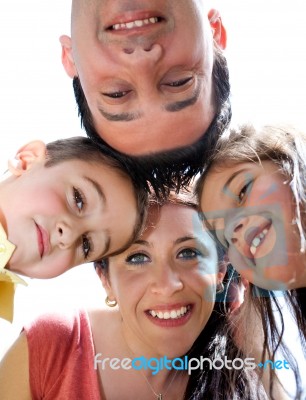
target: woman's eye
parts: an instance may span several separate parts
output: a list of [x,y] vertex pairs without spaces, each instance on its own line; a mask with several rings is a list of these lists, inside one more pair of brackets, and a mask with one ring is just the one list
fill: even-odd
[[187,248],[179,252],[177,257],[180,259],[188,259],[186,260],[194,259],[202,255],[200,251],[195,249]]
[[119,91],[115,92],[103,93],[103,95],[114,99],[118,99],[123,97],[127,95],[130,92],[128,91]]
[[82,211],[83,208],[85,203],[83,196],[79,190],[74,187],[73,190],[73,196],[75,204],[79,211]]
[[244,185],[240,191],[238,195],[238,202],[240,205],[244,201],[246,196],[250,191],[252,185],[252,181],[250,181]]
[[192,77],[187,77],[189,78],[185,78],[175,81],[164,84],[167,86],[174,87],[178,87],[186,85],[186,84],[192,80]]
[[82,238],[82,249],[84,256],[85,259],[87,259],[91,251],[91,244],[89,238],[85,235],[83,235]]
[[134,254],[126,258],[126,262],[129,264],[134,265],[139,265],[144,264],[149,262],[150,260],[148,256],[142,253],[136,253],[138,254]]

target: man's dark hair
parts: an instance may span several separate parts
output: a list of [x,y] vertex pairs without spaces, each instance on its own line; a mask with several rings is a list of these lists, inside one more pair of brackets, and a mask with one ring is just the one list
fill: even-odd
[[216,112],[215,116],[209,127],[197,141],[190,145],[168,150],[145,155],[133,156],[121,153],[107,144],[98,134],[94,125],[92,115],[87,103],[80,81],[78,77],[74,77],[73,82],[75,97],[78,107],[78,113],[81,119],[81,124],[84,128],[87,134],[98,146],[107,147],[111,149],[112,155],[125,164],[130,173],[139,183],[147,188],[151,185],[157,195],[167,195],[170,188],[177,191],[182,187],[187,186],[193,177],[202,171],[206,161],[214,149],[217,140],[220,135],[229,124],[231,117],[231,107],[229,99],[230,93],[229,73],[226,59],[219,48],[215,47],[215,59],[213,69],[213,84],[215,96]]

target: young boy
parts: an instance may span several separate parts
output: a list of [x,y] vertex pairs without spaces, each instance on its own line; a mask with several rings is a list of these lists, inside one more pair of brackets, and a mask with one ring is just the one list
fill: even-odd
[[102,152],[91,140],[80,136],[68,139],[55,141],[47,145],[39,141],[32,142],[21,148],[16,155],[16,162],[8,164],[11,175],[0,182],[0,316],[12,322],[13,314],[13,298],[16,283],[26,284],[15,272],[34,278],[49,278],[54,277],[77,265],[115,254],[128,247],[140,230],[146,209],[146,194],[144,189],[137,188],[120,162]]

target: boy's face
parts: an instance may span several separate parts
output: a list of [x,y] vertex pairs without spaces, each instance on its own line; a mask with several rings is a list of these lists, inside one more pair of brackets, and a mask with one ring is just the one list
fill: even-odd
[[132,185],[127,179],[122,177],[114,170],[97,163],[88,163],[78,160],[72,160],[63,162],[52,167],[46,168],[43,161],[38,162],[20,176],[11,177],[8,184],[1,196],[1,208],[4,215],[8,238],[17,247],[9,263],[8,268],[27,276],[39,278],[48,278],[56,276],[76,265],[91,261],[116,251],[125,246],[132,236],[137,217],[136,202]]

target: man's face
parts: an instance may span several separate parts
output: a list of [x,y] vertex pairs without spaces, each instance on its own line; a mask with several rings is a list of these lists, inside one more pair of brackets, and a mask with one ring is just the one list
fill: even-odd
[[200,138],[209,126],[215,114],[214,93],[212,85],[212,73],[214,58],[213,34],[220,47],[225,47],[225,33],[217,12],[211,11],[207,17],[201,0],[94,0],[90,1],[74,0],[72,8],[72,30],[71,39],[65,36],[61,37],[63,48],[63,63],[70,77],[78,76],[80,81],[92,115],[95,128],[100,136],[112,147],[122,152],[137,155],[166,150],[194,143]]

